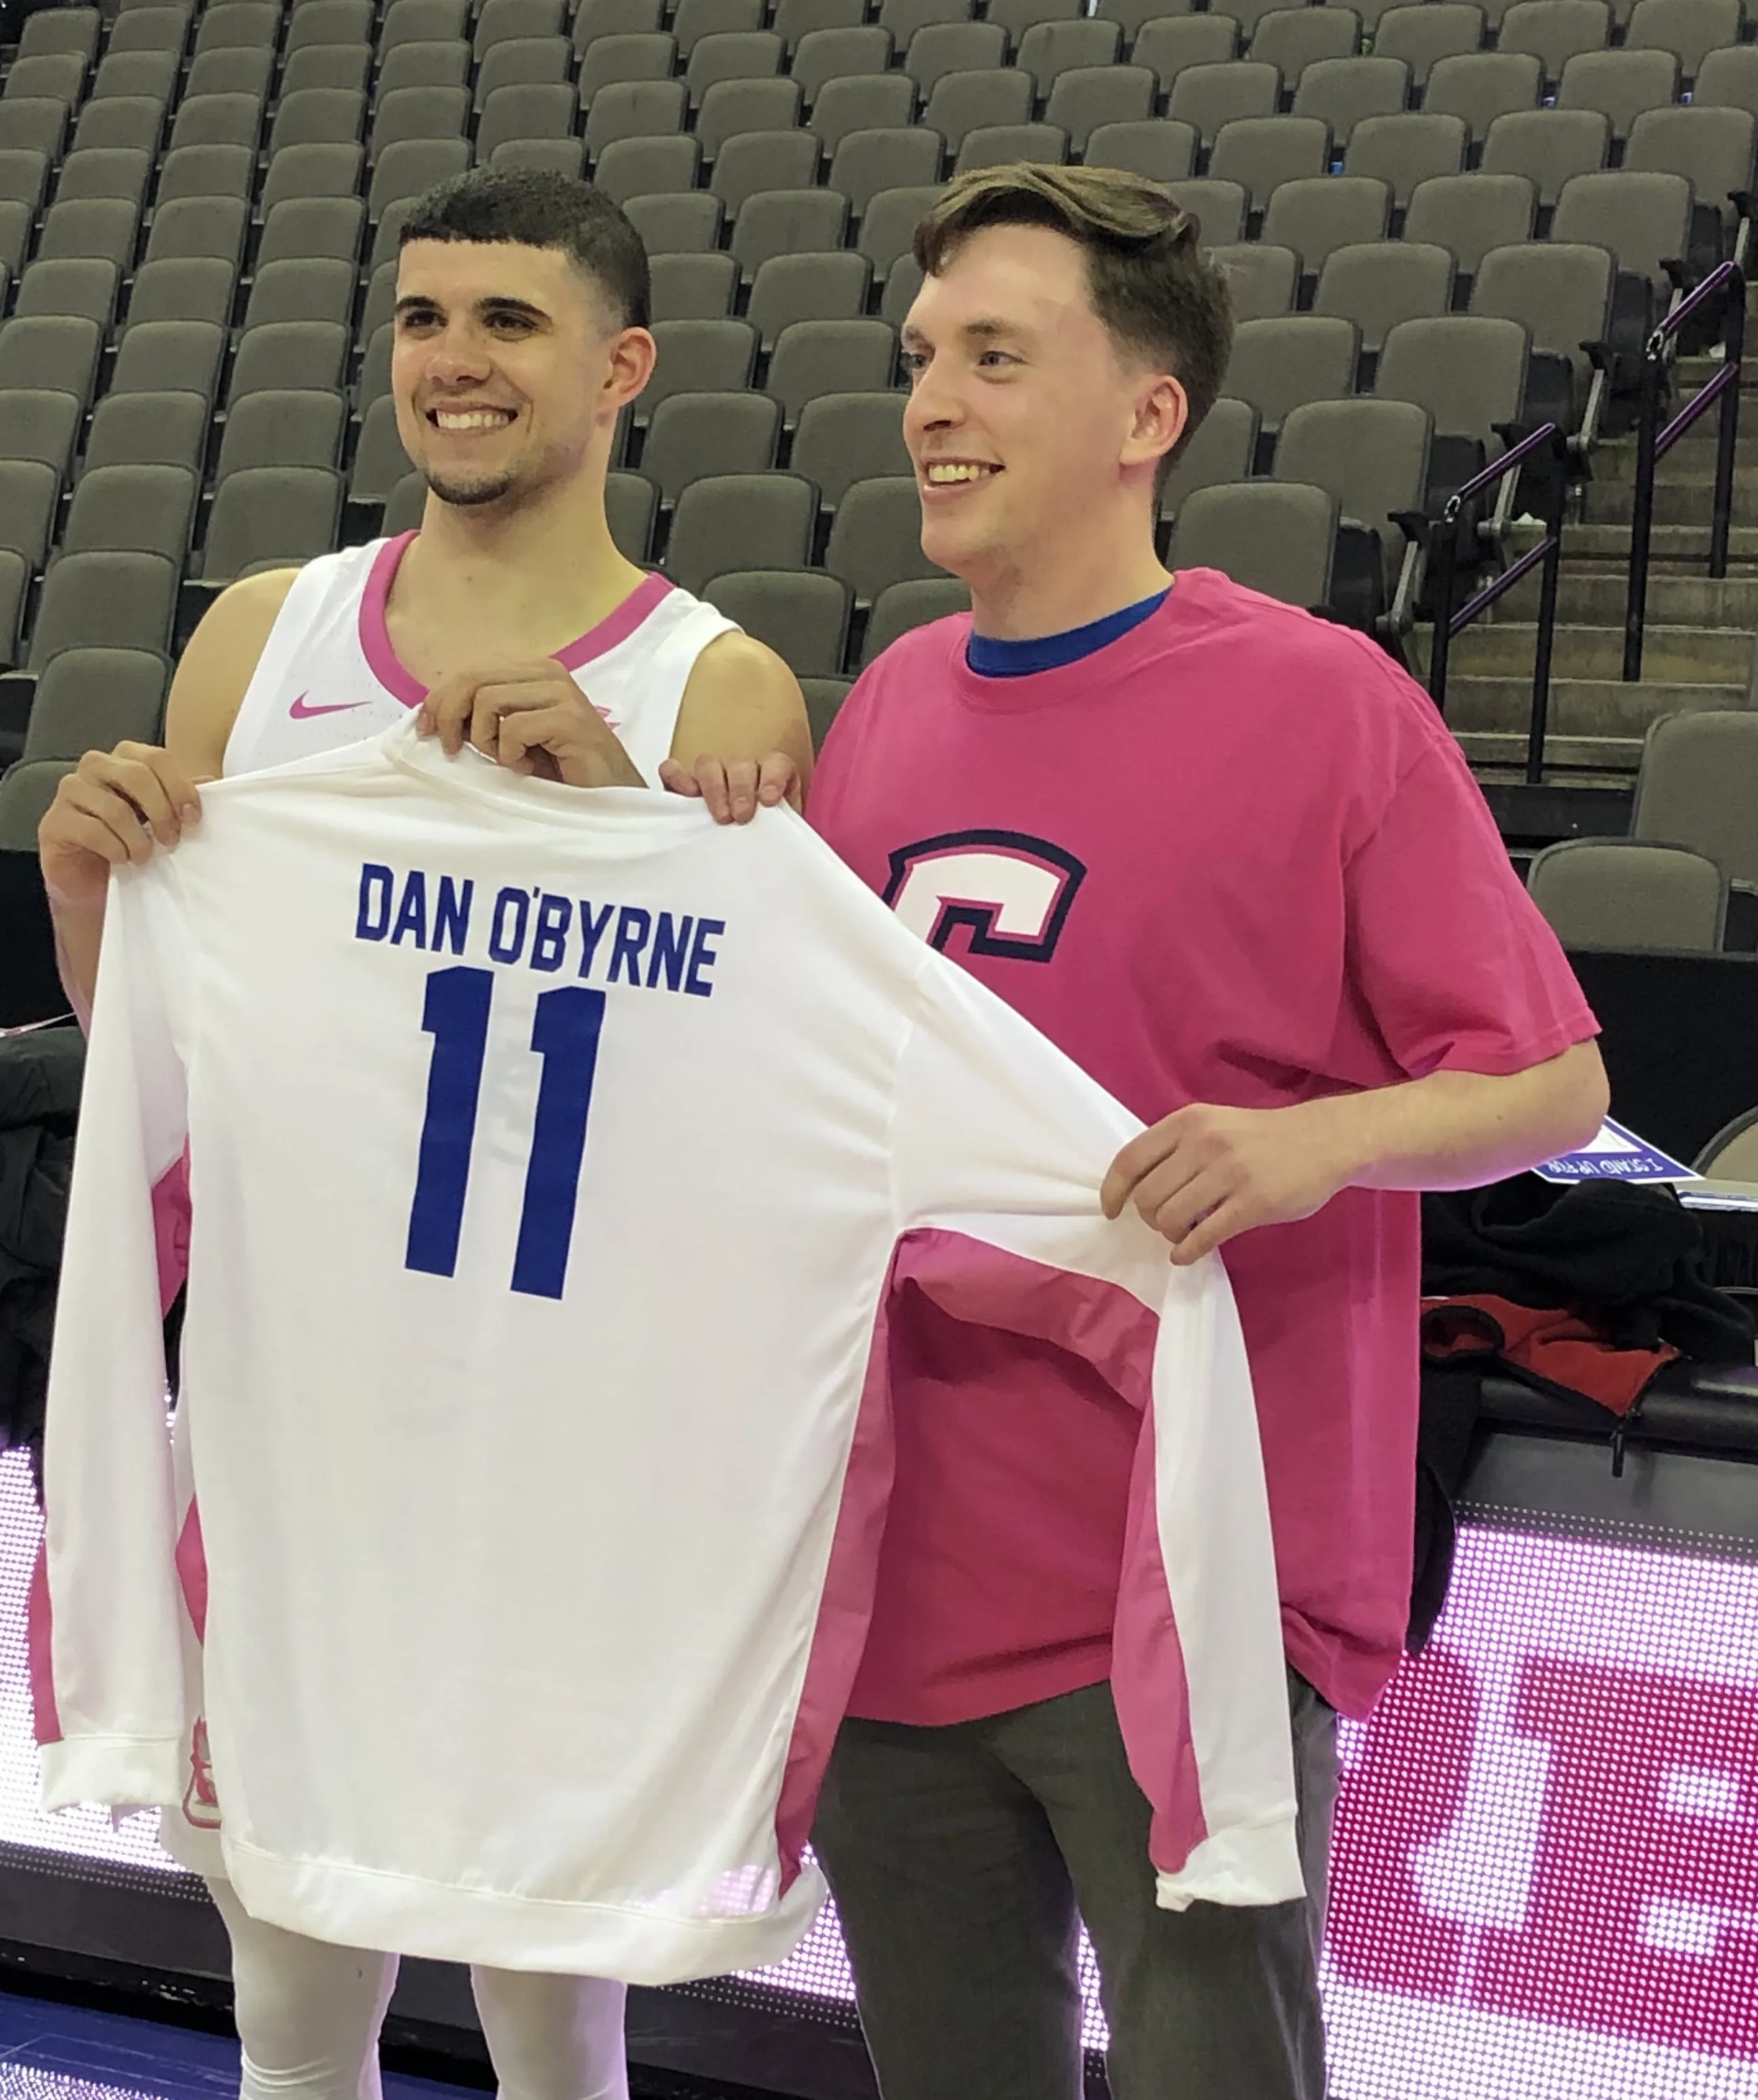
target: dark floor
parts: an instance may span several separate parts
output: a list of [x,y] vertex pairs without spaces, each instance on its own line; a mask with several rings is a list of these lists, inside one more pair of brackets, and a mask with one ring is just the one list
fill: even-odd
[[[163,2096],[163,2100],[233,2100],[238,2085],[238,2045],[230,2036],[85,2004],[24,1996],[0,1987],[0,2100],[134,2100],[136,2095]],[[632,2074],[632,2100],[763,2100],[748,2090],[638,2071]],[[479,2100],[480,2089],[387,2067],[383,2080],[384,2100]]]

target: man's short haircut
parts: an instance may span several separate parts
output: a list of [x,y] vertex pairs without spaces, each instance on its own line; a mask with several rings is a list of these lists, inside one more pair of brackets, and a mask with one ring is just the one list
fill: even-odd
[[1177,377],[1188,398],[1189,419],[1176,447],[1159,463],[1156,495],[1220,393],[1232,347],[1233,317],[1225,277],[1200,249],[1200,223],[1157,183],[1134,174],[1103,168],[1017,163],[970,172],[949,182],[916,228],[912,248],[916,262],[930,276],[942,272],[969,236],[990,227],[1042,225],[1077,242],[1086,254],[1092,307],[1122,354]]
[[622,210],[602,192],[580,179],[548,170],[483,168],[469,171],[438,184],[416,201],[400,232],[399,247],[416,240],[503,243],[561,250],[593,279],[610,307],[619,327],[647,327],[651,310],[649,261],[641,237]]

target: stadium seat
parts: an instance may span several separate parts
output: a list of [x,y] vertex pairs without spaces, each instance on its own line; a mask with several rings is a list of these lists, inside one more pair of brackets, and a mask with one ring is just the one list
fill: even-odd
[[169,465],[120,465],[87,470],[77,483],[60,543],[68,554],[141,550],[164,554],[180,567],[188,551],[199,488],[198,477],[185,467]]
[[1531,181],[1540,206],[1553,210],[1564,183],[1578,174],[1597,171],[1604,166],[1610,147],[1610,121],[1597,109],[1545,109],[1510,112],[1495,120],[1484,142],[1481,164],[1484,174],[1523,175]]
[[1006,32],[997,24],[959,21],[926,25],[910,42],[904,55],[904,70],[925,99],[941,77],[948,74],[1004,67],[1007,55]]
[[1291,411],[1283,427],[1276,454],[1275,478],[1323,488],[1337,501],[1341,523],[1351,523],[1375,536],[1381,589],[1389,599],[1406,552],[1406,538],[1392,520],[1397,514],[1421,511],[1429,476],[1431,434],[1430,417],[1420,406],[1399,400],[1358,397],[1351,400],[1309,403]]
[[126,200],[138,212],[143,202],[151,166],[150,155],[135,148],[86,148],[74,152],[64,161],[56,180],[54,194],[57,203],[95,199]]
[[661,27],[663,0],[582,0],[575,15],[572,34],[575,50],[580,54],[601,38],[610,35],[654,33]]
[[796,53],[804,37],[814,32],[860,26],[865,20],[864,0],[778,0],[773,25],[791,56]]
[[651,138],[628,138],[606,147],[593,176],[596,186],[618,204],[625,205],[632,197],[689,192],[696,187],[700,171],[701,150],[694,137],[679,135]]
[[876,18],[879,24],[888,32],[898,52],[905,52],[919,31],[933,25],[967,22],[975,12],[974,0],[883,0]]
[[732,315],[738,283],[738,267],[731,257],[723,253],[654,256],[650,264],[651,317],[654,321],[724,318]]
[[90,199],[52,205],[45,215],[35,251],[39,258],[93,256],[106,258],[126,272],[132,268],[140,220],[139,206],[130,201],[120,199]]
[[1557,83],[1569,59],[1580,53],[1602,49],[1609,41],[1612,15],[1604,0],[1518,0],[1503,15],[1497,44],[1501,51],[1528,53],[1539,60],[1546,83]]
[[822,395],[883,391],[893,382],[898,350],[895,333],[888,324],[879,319],[848,320],[807,320],[793,322],[782,331],[771,358],[766,382],[767,390],[781,403],[786,423],[792,426],[807,403]]
[[59,476],[66,474],[80,423],[81,404],[76,397],[64,391],[10,386],[0,391],[0,458],[40,461],[53,467]]
[[[853,681],[845,677],[808,677],[800,680],[815,752],[820,750],[842,703],[852,688]],[[3,784],[0,784],[0,794],[4,794]]]
[[366,218],[363,201],[350,198],[293,198],[279,204],[266,220],[255,259],[259,272],[278,262],[297,259],[327,259],[357,263]]
[[249,393],[260,390],[340,389],[349,342],[349,331],[341,324],[319,321],[271,323],[250,330],[240,338],[227,390],[228,402],[236,404]]
[[613,542],[626,558],[639,565],[645,565],[650,555],[658,508],[657,491],[641,474],[615,471],[607,477],[606,493],[606,518]]
[[1431,245],[1397,240],[1378,240],[1333,248],[1322,266],[1313,302],[1315,313],[1342,315],[1359,328],[1364,351],[1377,355],[1390,329],[1403,320],[1441,316],[1449,311],[1454,274],[1453,258],[1448,250]]
[[[10,98],[0,99],[0,150],[24,150],[37,152],[52,161],[59,158],[65,139],[68,115],[67,105],[54,98]],[[160,114],[153,105],[155,123]],[[131,139],[121,143],[138,143]]]
[[435,184],[464,172],[470,162],[470,146],[461,138],[400,140],[386,145],[378,157],[367,194],[368,222],[377,223],[393,205],[418,196]]
[[924,274],[911,254],[905,254],[894,262],[886,276],[879,300],[879,315],[895,328],[901,329],[921,289]]
[[684,83],[672,79],[611,83],[597,90],[588,108],[584,136],[588,154],[594,161],[615,140],[682,131],[687,99]]
[[165,651],[169,646],[178,580],[178,567],[163,554],[137,551],[64,554],[51,562],[33,624],[29,667],[38,672],[62,649],[77,646],[117,646]]
[[563,139],[573,135],[577,108],[573,90],[566,83],[524,83],[497,87],[483,104],[477,131],[475,153],[478,164],[491,161],[498,147],[512,141]]
[[1193,126],[1179,121],[1136,121],[1111,123],[1095,128],[1087,139],[1083,157],[1087,165],[1121,169],[1165,183],[1183,183],[1192,174],[1199,139]]
[[1646,276],[1662,296],[1669,285],[1665,262],[1685,257],[1690,245],[1692,196],[1690,182],[1678,174],[1619,171],[1576,175],[1563,186],[1551,226],[1552,240],[1597,244],[1611,250],[1620,270]]
[[872,603],[888,586],[904,580],[942,575],[921,551],[921,505],[914,474],[861,480],[848,487],[835,511],[825,554],[824,567],[848,584],[860,602]]
[[[1037,93],[1032,75],[1016,68],[997,68],[945,74],[936,82],[923,110],[919,123],[934,137],[937,158],[925,174],[918,169],[899,174],[889,180],[868,183],[868,190],[933,179],[938,166],[937,148],[941,143],[956,152],[971,130],[987,126],[1029,122]],[[857,208],[861,208],[854,192],[839,182]]]
[[748,284],[762,262],[776,254],[826,252],[842,245],[848,221],[848,201],[833,189],[760,192],[747,201],[733,229],[729,248],[739,263],[743,280]]
[[1438,62],[1430,74],[1423,104],[1425,112],[1457,116],[1465,122],[1474,141],[1480,142],[1497,117],[1509,112],[1535,110],[1543,87],[1542,67],[1538,58],[1529,53],[1500,51],[1445,58]]
[[209,585],[228,583],[249,570],[272,564],[301,562],[331,549],[335,544],[341,497],[341,477],[331,471],[311,466],[244,469],[219,483],[209,521],[201,566],[201,580]]
[[1403,237],[1450,249],[1463,279],[1473,276],[1481,258],[1491,248],[1531,239],[1536,203],[1534,185],[1527,177],[1510,174],[1469,174],[1430,178],[1416,186],[1406,215]]
[[725,80],[710,87],[698,111],[695,135],[705,160],[713,161],[726,141],[747,133],[782,131],[799,125],[800,98],[797,84],[785,78]]
[[1425,112],[1364,118],[1350,132],[1343,163],[1346,174],[1376,179],[1387,184],[1395,210],[1406,209],[1417,184],[1433,175],[1456,174],[1463,169],[1469,143],[1468,126],[1460,116]]
[[203,148],[240,149],[254,157],[260,141],[262,117],[262,98],[252,93],[205,95],[181,101],[174,118],[170,143],[173,151]]
[[165,157],[161,172],[156,198],[161,204],[186,197],[211,196],[234,196],[249,200],[252,193],[256,169],[256,154],[245,144],[187,144],[175,148]]
[[757,348],[756,332],[746,320],[725,319],[656,324],[652,332],[659,350],[653,377],[635,406],[637,417],[645,422],[671,395],[694,392],[736,393],[751,386]]
[[[80,112],[74,130],[74,149],[130,148],[156,153],[164,130],[165,104],[156,96],[118,96],[107,99],[89,101]],[[0,113],[8,106],[0,103]]]
[[871,280],[870,267],[865,258],[850,250],[828,253],[775,256],[762,265],[753,278],[747,313],[765,351],[772,349],[780,332],[794,321],[807,320],[852,320],[864,315]]
[[672,193],[632,198],[623,207],[650,254],[709,252],[718,247],[725,216],[719,199],[707,192],[689,193]]
[[1287,88],[1295,88],[1309,66],[1317,62],[1344,60],[1355,56],[1359,31],[1359,20],[1347,7],[1283,7],[1262,17],[1252,41],[1251,56],[1257,60],[1276,64]]
[[63,650],[46,664],[37,684],[25,735],[23,762],[77,760],[89,750],[110,751],[125,739],[153,743],[159,742],[170,666],[158,652],[134,648],[73,647]]
[[1161,494],[1160,511],[1162,518],[1173,518],[1185,499],[1201,488],[1246,480],[1253,472],[1259,435],[1258,412],[1248,403],[1225,395],[1216,401],[1197,429],[1183,442]]
[[[1079,19],[1037,20],[1016,38],[1013,64],[1034,77],[1040,96],[1047,96],[1064,73],[1114,66],[1121,59],[1121,35],[1115,24],[1084,15]],[[991,0],[986,19],[992,23],[998,20],[997,0]]]
[[123,334],[108,389],[110,397],[132,392],[156,394],[170,391],[196,394],[212,404],[227,345],[225,329],[200,320],[132,324]]
[[42,461],[0,459],[0,549],[22,558],[30,571],[41,571],[46,559],[59,493],[61,475],[55,467]]
[[1231,394],[1256,408],[1264,433],[1277,431],[1288,412],[1304,401],[1342,398],[1353,391],[1359,347],[1359,332],[1352,322],[1335,315],[1298,314],[1281,318],[1244,322],[1239,326],[1226,382]]
[[1338,513],[1337,501],[1327,492],[1305,483],[1256,482],[1208,488],[1194,492],[1181,505],[1173,525],[1169,558],[1179,567],[1216,568],[1243,585],[1303,608],[1324,605],[1329,597]]
[[12,389],[59,390],[88,405],[92,395],[104,333],[95,322],[82,316],[16,316],[0,326],[0,395]]
[[113,389],[96,405],[83,463],[87,473],[106,465],[180,465],[200,472],[211,423],[211,404],[205,393],[187,390],[116,393]]
[[[56,793],[60,779],[74,769],[72,761],[14,764],[0,779],[0,849],[34,853],[38,827]],[[0,557],[0,666],[12,661],[8,634],[15,633],[24,578],[15,558]]]
[[802,406],[790,456],[795,470],[814,483],[826,509],[836,510],[852,484],[875,478],[914,475],[901,432],[903,396],[895,390],[821,394]]
[[[345,419],[344,404],[339,394],[318,390],[263,390],[245,396],[228,416],[223,434],[214,479],[218,486],[238,472],[269,467],[315,467],[333,471],[339,458]],[[398,444],[399,472],[385,476],[378,501],[408,465]]]
[[1196,219],[1205,242],[1215,245],[1233,244],[1244,240],[1249,197],[1242,184],[1236,182],[1206,179],[1177,182],[1174,187],[1174,201]]
[[114,320],[121,276],[113,264],[99,258],[71,258],[35,262],[23,273],[15,297],[14,312],[20,315],[63,314],[77,315],[96,321],[107,333]]
[[283,96],[310,89],[342,90],[363,95],[368,84],[372,55],[370,44],[313,44],[292,55],[282,72],[280,85]]
[[476,18],[474,46],[476,59],[480,64],[495,47],[509,42],[546,39],[556,37],[565,26],[565,0],[484,0]]
[[1758,769],[1758,712],[1729,710],[1666,714],[1651,723],[1645,738],[1631,824],[1631,837],[1685,845],[1712,859],[1730,880],[1749,887],[1758,883],[1758,832],[1752,822]]
[[1744,32],[1741,0],[1638,0],[1628,18],[1625,42],[1628,49],[1659,49],[1676,55],[1685,79],[1694,80],[1709,53],[1741,43]]
[[128,307],[130,326],[150,321],[194,320],[227,328],[231,321],[236,289],[236,274],[231,262],[219,257],[161,259],[144,264],[136,276]]
[[1447,59],[1477,53],[1484,41],[1485,21],[1481,8],[1456,0],[1428,0],[1428,4],[1392,7],[1381,15],[1375,31],[1373,47],[1377,55],[1401,59],[1409,65],[1412,83],[1418,90],[1425,90],[1435,65]]
[[[1743,45],[1711,51],[1704,59],[1694,85],[1692,107],[1733,107],[1758,115],[1758,46]],[[0,125],[4,121],[4,110],[0,108]]]
[[1670,51],[1620,49],[1581,53],[1571,59],[1565,66],[1558,91],[1557,111],[1585,110],[1602,112],[1610,120],[1613,138],[1622,140],[1642,111],[1671,105],[1679,86],[1677,61]]
[[[364,150],[358,144],[332,143],[289,146],[271,158],[258,200],[258,209],[264,216],[285,198],[295,196],[352,196],[359,192],[364,162]],[[223,201],[188,200],[190,203]]]
[[[914,82],[905,73],[890,74],[891,40],[888,32],[875,25],[810,32],[802,41],[790,70],[813,116],[814,127],[824,135],[818,114],[818,102],[834,88],[839,99],[853,100],[857,108],[842,129],[870,128],[874,125],[908,121],[914,107]],[[850,83],[858,80],[891,82],[890,91],[868,90],[875,98],[870,112]]]
[[571,48],[566,36],[553,35],[511,39],[492,45],[476,69],[474,88],[474,106],[479,116],[491,95],[502,86],[567,85],[571,65]]
[[1360,122],[1398,116],[1405,111],[1410,71],[1403,60],[1377,55],[1371,57],[1322,60],[1307,68],[1294,95],[1293,115],[1324,121],[1338,146],[1346,145]]
[[725,572],[707,580],[702,594],[746,632],[778,653],[797,677],[835,675],[840,671],[846,649],[853,608],[852,593],[844,582],[819,571],[746,570]]
[[1262,240],[1211,248],[1209,258],[1223,273],[1228,286],[1230,305],[1236,322],[1279,316],[1293,311],[1301,277],[1301,258],[1292,248]]
[[1213,146],[1209,161],[1208,179],[1236,181],[1245,189],[1252,210],[1263,210],[1273,192],[1286,182],[1324,176],[1331,152],[1328,128],[1318,119],[1289,117],[1240,117],[1223,126]]
[[1592,368],[1584,345],[1605,342],[1610,324],[1615,265],[1610,254],[1602,246],[1552,241],[1493,249],[1483,258],[1471,289],[1471,312],[1515,321],[1526,329],[1531,344],[1522,420],[1556,420],[1571,432],[1577,426],[1591,382]]
[[[183,52],[188,39],[189,17],[184,10],[174,7],[139,7],[127,11],[115,20],[107,49],[111,54],[140,51]],[[34,20],[50,21],[56,11],[46,11]]]
[[[396,486],[412,470],[398,431],[394,400],[387,394],[375,399],[363,417],[350,478],[347,497],[350,503],[383,505]],[[299,397],[266,395],[251,399],[291,401]],[[312,464],[333,463],[315,459]]]
[[379,529],[383,536],[395,536],[419,529],[422,521],[429,492],[422,475],[412,472],[399,482],[386,503]]
[[470,117],[471,103],[469,90],[460,87],[407,87],[381,95],[372,116],[368,143],[368,157],[376,165],[392,148],[413,142],[447,143],[462,138]]
[[[21,55],[15,60],[7,77],[3,92],[7,98],[55,99],[71,108],[81,100],[86,83],[87,68],[86,60],[77,52],[55,52],[33,56]],[[146,54],[155,59],[158,54]]]
[[0,200],[24,204],[33,218],[41,209],[46,191],[49,167],[48,156],[34,149],[0,149]]
[[760,474],[773,465],[782,423],[780,404],[768,395],[748,391],[719,392],[694,390],[672,393],[654,412],[640,461],[642,475],[659,488],[663,502],[675,504],[689,483],[708,475]]
[[1154,77],[1148,69],[1121,65],[1106,68],[1069,69],[1059,76],[1045,108],[1045,121],[1066,131],[1074,152],[1083,156],[1092,134],[1100,127],[1148,120],[1157,90]]
[[504,168],[524,168],[555,173],[584,180],[586,170],[584,141],[576,136],[563,139],[506,140],[494,148],[490,157],[491,165]]
[[1130,55],[1133,65],[1154,72],[1163,91],[1170,92],[1183,73],[1195,67],[1225,64],[1238,57],[1240,26],[1230,13],[1180,14],[1149,20],[1136,38]]
[[758,32],[763,28],[764,9],[762,0],[678,0],[672,22],[681,55],[687,59],[698,43],[709,35]]
[[262,104],[268,94],[274,68],[274,54],[261,46],[214,50],[197,55],[192,63],[184,88],[185,101],[223,95],[245,95]]
[[883,282],[894,262],[910,251],[915,227],[940,193],[938,185],[911,187],[882,192],[871,201],[860,225],[857,246],[871,265],[875,280]]
[[1189,66],[1178,74],[1169,95],[1166,112],[1170,118],[1191,123],[1205,143],[1213,144],[1223,128],[1235,121],[1268,120],[1275,117],[1280,91],[1280,77],[1274,67],[1244,60],[1223,64]]
[[769,31],[716,33],[702,38],[690,53],[685,77],[692,107],[699,108],[706,94],[714,86],[725,82],[770,78],[782,73],[785,51],[780,38]]
[[1263,240],[1289,247],[1301,256],[1305,274],[1315,277],[1336,249],[1384,240],[1392,206],[1390,193],[1386,184],[1372,178],[1345,175],[1310,178],[1283,182],[1270,197],[1262,228]]
[[327,321],[345,324],[350,319],[356,278],[354,264],[331,259],[302,258],[271,262],[258,270],[247,302],[243,326],[247,331],[271,322]]
[[460,38],[404,42],[382,51],[376,90],[379,99],[408,86],[459,87],[468,83],[471,63],[470,46]]
[[[0,669],[11,669],[18,662],[21,615],[31,580],[32,569],[20,554],[0,550]],[[12,786],[23,770],[15,765],[0,780],[0,845],[27,849],[34,846],[36,826],[42,814],[42,808],[33,809],[28,832],[20,819],[15,828],[16,791]]]
[[974,170],[1022,162],[1044,165],[1063,165],[1068,158],[1068,135],[1048,123],[982,127],[967,133],[954,158],[954,172],[961,174]]
[[1691,184],[1697,208],[1717,209],[1730,231],[1738,210],[1731,201],[1737,193],[1750,192],[1753,180],[1756,125],[1751,113],[1737,109],[1691,106],[1649,110],[1636,118],[1628,141],[1622,165],[1626,171],[1668,173],[1684,176]]
[[1383,399],[1412,402],[1430,412],[1436,439],[1454,440],[1477,447],[1479,462],[1497,457],[1503,447],[1496,426],[1514,422],[1519,414],[1526,386],[1528,339],[1525,328],[1509,320],[1476,315],[1453,315],[1438,319],[1414,319],[1399,323],[1386,335],[1376,375],[1376,392]]
[[469,16],[468,0],[392,0],[381,18],[377,43],[381,57],[406,42],[460,41],[467,36]]
[[1546,847],[1532,858],[1527,885],[1533,901],[1562,944],[1571,948],[1650,949],[1711,953],[1721,950],[1725,926],[1728,881],[1714,862],[1681,845],[1646,840],[1571,839]]
[[588,109],[606,86],[672,80],[678,58],[676,42],[669,34],[641,33],[606,37],[593,42],[584,51],[577,85],[579,104]]
[[[355,143],[362,137],[366,116],[365,95],[341,90],[312,88],[284,96],[271,126],[268,149],[271,156],[289,147]],[[403,90],[416,93],[436,92],[433,90]]]
[[804,568],[808,561],[817,505],[817,492],[802,476],[773,473],[707,477],[694,480],[683,491],[675,510],[663,567],[681,587],[698,594],[709,580],[739,565],[779,569]]
[[308,48],[354,45],[370,41],[375,24],[372,0],[303,0],[292,11],[284,48],[289,57]]

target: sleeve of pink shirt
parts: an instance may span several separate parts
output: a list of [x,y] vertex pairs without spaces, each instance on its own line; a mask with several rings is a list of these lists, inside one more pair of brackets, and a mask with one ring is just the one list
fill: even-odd
[[1424,737],[1419,754],[1399,778],[1377,826],[1353,857],[1345,875],[1351,977],[1395,1061],[1411,1078],[1446,1069],[1502,1075],[1523,1070],[1595,1035],[1598,1027],[1558,941],[1515,874],[1488,807],[1452,739]]

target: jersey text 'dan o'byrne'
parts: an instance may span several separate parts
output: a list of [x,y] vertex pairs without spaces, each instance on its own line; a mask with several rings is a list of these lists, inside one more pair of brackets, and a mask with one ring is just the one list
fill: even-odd
[[724,920],[613,902],[597,902],[542,889],[508,885],[478,902],[475,880],[412,868],[399,874],[384,863],[363,862],[360,870],[355,936],[360,940],[464,956],[469,952],[491,962],[553,973],[571,968],[577,979],[712,996]]

